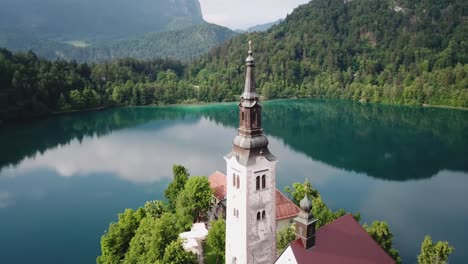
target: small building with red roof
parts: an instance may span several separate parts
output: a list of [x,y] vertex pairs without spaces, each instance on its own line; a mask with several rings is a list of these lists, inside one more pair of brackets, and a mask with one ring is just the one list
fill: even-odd
[[[284,227],[288,226],[293,223],[294,218],[299,214],[300,208],[296,205],[287,197],[280,191],[277,188],[275,197],[276,203],[276,229],[279,230]],[[211,218],[216,218],[215,216],[225,215],[226,196],[227,192],[226,183],[226,176],[222,173],[218,171],[212,173],[208,178],[210,185],[213,191],[214,201],[214,207],[210,213],[213,217]]]
[[292,241],[279,257],[275,263],[278,264],[313,264],[317,263],[336,264],[394,264],[395,262],[374,240],[358,222],[354,218],[351,214],[343,216],[328,224],[323,226],[315,231],[316,220],[310,212],[312,208],[312,203],[305,197],[301,202],[301,211],[295,220],[296,224],[296,240]]

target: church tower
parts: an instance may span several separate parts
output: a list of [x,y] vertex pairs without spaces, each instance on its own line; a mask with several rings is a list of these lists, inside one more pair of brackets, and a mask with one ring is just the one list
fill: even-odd
[[233,141],[233,149],[225,158],[227,165],[227,197],[226,220],[226,264],[270,264],[276,261],[276,221],[275,192],[276,188],[275,171],[277,160],[268,150],[268,139],[263,135],[262,122],[262,109],[256,89],[254,70],[255,66],[252,49],[252,44],[249,40],[249,49],[246,61],[246,74],[245,87],[239,105],[239,123],[238,134]]

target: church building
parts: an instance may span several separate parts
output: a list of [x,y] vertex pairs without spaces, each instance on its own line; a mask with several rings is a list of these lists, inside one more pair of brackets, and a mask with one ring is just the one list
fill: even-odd
[[225,258],[227,264],[273,264],[276,259],[276,238],[275,193],[276,189],[275,170],[277,158],[271,154],[268,148],[268,139],[263,135],[262,122],[262,109],[256,89],[254,70],[255,67],[251,42],[249,42],[249,49],[246,61],[246,77],[244,90],[239,105],[239,123],[238,134],[233,141],[233,149],[225,158],[227,163],[226,232],[226,250]]
[[297,264],[330,263],[367,264],[376,263],[391,264],[396,263],[367,233],[361,225],[350,214],[343,216],[328,224],[316,230],[317,221],[312,214],[312,203],[307,196],[300,202],[300,211],[294,219],[295,225],[296,240],[292,241],[283,253],[277,258],[276,239],[276,187],[275,170],[278,159],[268,150],[268,139],[263,135],[262,122],[262,109],[256,89],[254,70],[255,65],[253,55],[251,41],[246,62],[246,77],[244,90],[239,105],[239,123],[238,134],[233,141],[233,149],[225,158],[227,165],[226,176],[219,173],[220,180],[213,179],[211,185],[219,199],[226,202],[226,247],[225,256],[226,264]]

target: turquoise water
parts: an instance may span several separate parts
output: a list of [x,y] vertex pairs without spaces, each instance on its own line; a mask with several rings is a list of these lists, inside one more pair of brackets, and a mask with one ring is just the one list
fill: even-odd
[[[171,166],[176,163],[185,165],[193,175],[210,175],[214,170],[225,171],[224,155],[230,151],[232,140],[236,133],[238,115],[236,103],[199,106],[125,108],[63,116],[0,128],[0,263],[93,263],[100,252],[100,237],[112,220],[126,208],[136,208],[148,200],[163,199],[162,193],[171,178]],[[405,107],[366,105],[351,102],[310,100],[281,100],[264,102],[264,129],[270,141],[270,149],[279,159],[277,170],[277,187],[281,189],[285,186],[308,178],[321,193],[326,203],[334,209],[343,208],[348,211],[361,212],[363,223],[375,220],[387,220],[395,237],[395,245],[406,263],[415,263],[425,234],[430,234],[434,240],[448,240],[456,249],[451,258],[450,263],[464,263],[468,257],[468,148],[468,111]]]

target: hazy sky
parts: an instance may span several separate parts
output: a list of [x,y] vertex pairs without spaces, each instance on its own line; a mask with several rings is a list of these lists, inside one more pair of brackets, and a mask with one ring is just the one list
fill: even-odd
[[232,29],[245,29],[255,25],[271,22],[284,17],[296,7],[302,4],[309,2],[309,0],[199,0],[205,21],[228,27]]

